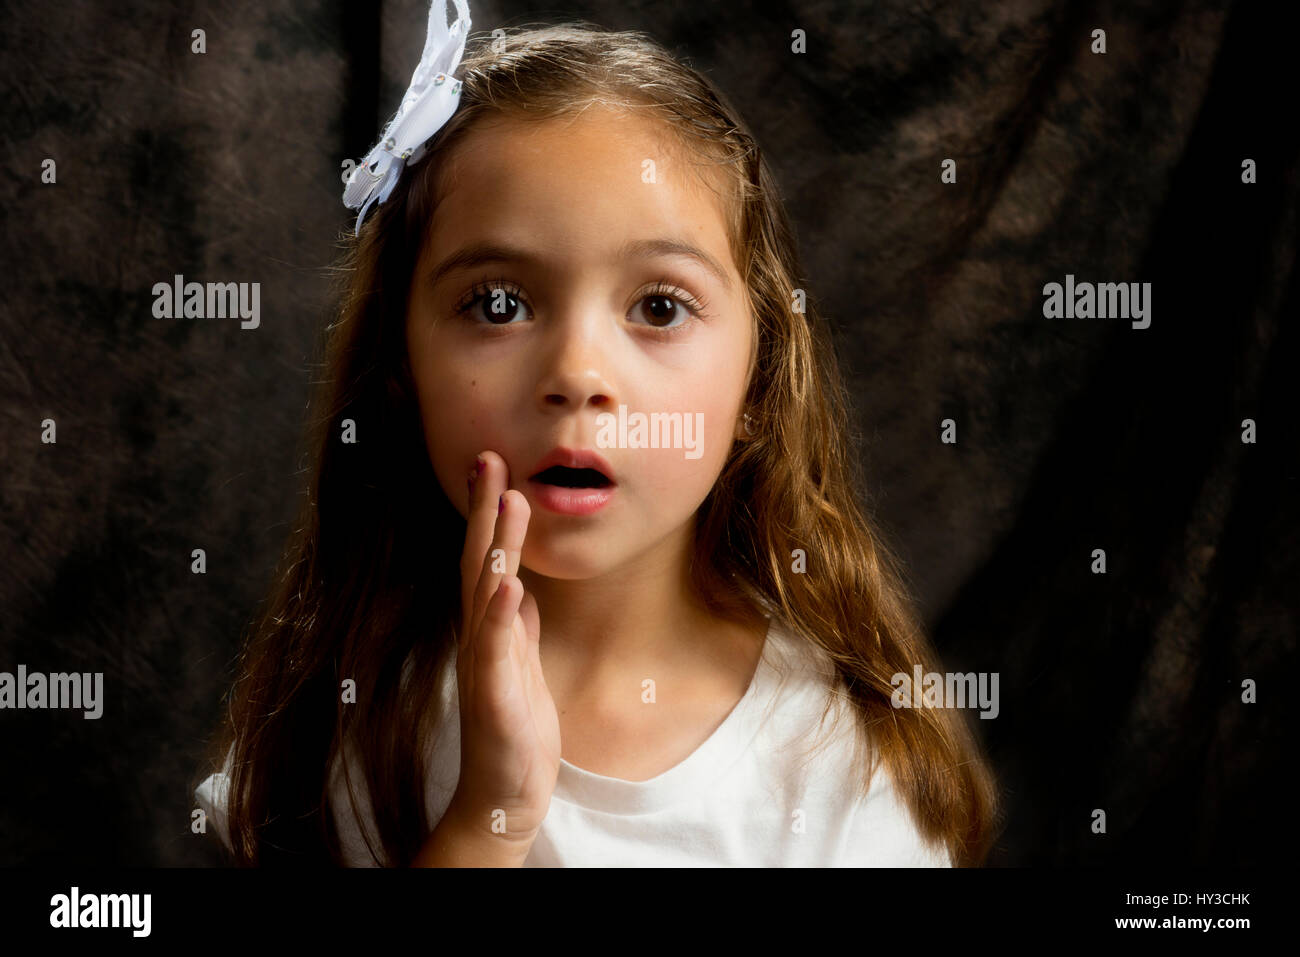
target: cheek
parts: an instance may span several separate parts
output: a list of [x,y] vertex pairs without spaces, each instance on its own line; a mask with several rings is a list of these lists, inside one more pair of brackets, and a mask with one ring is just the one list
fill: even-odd
[[644,501],[647,512],[677,523],[696,510],[712,488],[718,471],[711,460],[706,439],[705,455],[698,459],[687,458],[685,449],[660,449],[636,450],[636,454],[644,457],[642,466]]
[[681,414],[683,426],[679,448],[639,449],[624,453],[639,457],[647,500],[658,513],[678,519],[694,511],[708,495],[725,463],[734,438],[734,415],[739,401],[731,388],[719,388],[720,382],[714,379],[648,406],[653,410]]
[[694,427],[692,431],[695,446],[687,460],[680,451],[677,458],[681,467],[691,471],[704,470],[715,476],[720,472],[730,450],[735,436],[735,422],[743,402],[745,367],[738,356],[729,351],[721,354],[715,351],[700,367],[674,386],[662,401],[669,402],[668,411],[682,413],[684,422],[689,415]]
[[506,415],[498,388],[481,369],[474,369],[467,363],[440,361],[412,354],[412,371],[418,396],[425,440],[433,468],[448,497],[458,503],[465,495],[465,476],[476,455],[486,449],[500,448],[505,432]]

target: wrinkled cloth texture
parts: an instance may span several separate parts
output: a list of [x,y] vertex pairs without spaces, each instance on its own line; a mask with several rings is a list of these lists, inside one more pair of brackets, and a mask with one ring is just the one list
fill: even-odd
[[[905,559],[911,587],[948,669],[1000,673],[1000,714],[978,726],[1004,793],[1005,819],[990,865],[1263,864],[1291,858],[1281,788],[1283,668],[1296,651],[1297,126],[1291,97],[1294,54],[1263,3],[852,2],[785,8],[634,1],[573,7],[572,14],[615,28],[643,29],[708,72],[743,114],[775,171],[800,242],[805,287],[833,330],[855,408],[854,436],[874,517]],[[53,18],[40,5],[9,5],[0,41],[6,143],[0,353],[4,469],[0,477],[0,670],[104,671],[104,713],[0,712],[0,863],[219,864],[219,842],[190,832],[194,786],[214,768],[196,768],[233,680],[235,652],[267,588],[305,480],[296,454],[318,336],[328,319],[327,270],[354,218],[339,202],[346,162],[364,155],[395,108],[421,50],[427,3],[383,0],[356,17],[346,3],[69,3]],[[1069,275],[1086,282],[1152,282],[1152,326],[1139,331],[1122,319],[1046,319],[1042,288]],[[178,274],[191,281],[261,282],[261,321],[155,319],[151,287]],[[554,12],[553,5],[477,3],[473,32]],[[807,53],[791,53],[791,30],[806,31]],[[41,443],[44,419],[57,421],[57,444]],[[954,420],[958,443],[941,443],[942,420]],[[44,159],[56,160],[57,182],[40,182]],[[1257,443],[1241,442],[1244,418],[1256,422]],[[1242,183],[1243,160],[1257,163],[1257,183]],[[1106,30],[1107,53],[1090,52],[1097,28]],[[93,808],[94,841],[75,826]],[[192,53],[193,30],[205,29],[206,53]],[[206,574],[190,571],[197,548],[206,551]],[[1095,548],[1106,551],[1106,574],[1093,574]],[[944,159],[955,160],[956,182],[941,182]]]

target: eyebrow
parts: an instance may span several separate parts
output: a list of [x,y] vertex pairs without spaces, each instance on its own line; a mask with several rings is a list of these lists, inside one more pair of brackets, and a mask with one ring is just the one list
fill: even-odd
[[[430,286],[436,285],[443,277],[454,271],[492,263],[519,262],[533,266],[542,266],[543,258],[526,249],[497,242],[479,242],[463,247],[440,262],[429,273],[428,282]],[[662,256],[674,256],[692,259],[709,271],[730,291],[733,285],[726,271],[718,261],[700,248],[680,240],[661,238],[628,241],[617,253],[617,259],[622,262],[629,259]]]

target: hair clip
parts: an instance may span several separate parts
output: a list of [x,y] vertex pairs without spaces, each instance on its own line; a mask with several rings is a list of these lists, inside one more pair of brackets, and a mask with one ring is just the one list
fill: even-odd
[[415,164],[424,156],[426,143],[450,118],[458,107],[462,83],[451,75],[461,61],[471,23],[466,0],[454,0],[458,18],[448,27],[445,0],[431,0],[425,44],[421,58],[398,110],[385,127],[379,141],[349,175],[342,200],[347,208],[360,210],[354,232],[356,236],[371,203],[382,203],[388,199],[406,166]]

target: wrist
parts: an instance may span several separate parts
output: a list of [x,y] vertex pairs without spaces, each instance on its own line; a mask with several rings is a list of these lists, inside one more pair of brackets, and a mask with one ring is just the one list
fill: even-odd
[[438,825],[428,838],[412,866],[457,867],[522,867],[537,836],[536,830],[520,833],[501,830],[508,822],[503,809],[475,810],[453,800]]

